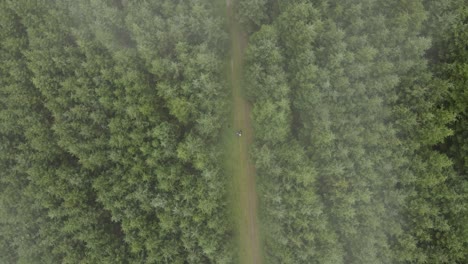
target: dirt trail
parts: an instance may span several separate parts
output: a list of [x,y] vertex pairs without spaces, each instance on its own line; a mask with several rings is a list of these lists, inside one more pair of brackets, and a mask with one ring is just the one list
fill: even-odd
[[247,44],[247,40],[246,36],[242,31],[237,21],[233,19],[232,4],[232,0],[226,0],[231,36],[231,58],[230,81],[232,89],[233,101],[233,125],[235,130],[242,130],[242,136],[237,138],[233,144],[232,148],[233,154],[234,169],[234,182],[236,206],[238,211],[237,215],[238,221],[240,260],[242,264],[262,264],[262,258],[257,217],[257,196],[255,188],[255,167],[249,159],[248,151],[253,139],[253,131],[250,117],[251,111],[249,103],[245,100],[242,94],[241,84],[242,74],[242,57]]

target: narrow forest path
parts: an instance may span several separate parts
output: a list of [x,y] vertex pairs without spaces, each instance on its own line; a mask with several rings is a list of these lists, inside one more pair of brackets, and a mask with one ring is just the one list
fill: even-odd
[[[247,45],[247,39],[240,26],[234,17],[232,7],[232,0],[226,0],[230,31],[231,45],[231,55],[230,62],[229,79],[232,90],[233,116],[232,123],[234,130],[230,131],[235,139],[230,145],[231,157],[229,162],[233,173],[233,194],[235,203],[238,233],[239,257],[240,263],[245,264],[262,264],[262,259],[257,214],[257,198],[255,180],[255,168],[253,164],[249,159],[249,155],[248,150],[253,141],[253,131],[250,116],[251,112],[251,108],[248,102],[243,98],[241,86],[242,81],[242,60],[244,51]],[[238,137],[234,134],[236,130],[242,130],[242,136]]]

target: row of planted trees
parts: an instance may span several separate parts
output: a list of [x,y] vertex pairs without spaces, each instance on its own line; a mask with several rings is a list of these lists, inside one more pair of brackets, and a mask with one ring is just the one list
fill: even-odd
[[226,207],[226,176],[221,165],[223,158],[219,143],[221,127],[226,123],[228,96],[223,74],[227,35],[216,6],[209,1],[157,1],[141,2],[84,0],[80,1],[2,1],[1,6],[1,74],[1,182],[0,263],[231,263],[235,259],[231,244],[231,226]]
[[239,1],[238,15],[251,35],[247,52],[246,85],[253,108],[253,120],[257,139],[251,153],[257,167],[262,226],[266,263],[462,263],[467,261],[467,195],[465,126],[467,101],[466,96],[466,8],[463,1],[418,1],[389,3],[384,1],[250,1]]

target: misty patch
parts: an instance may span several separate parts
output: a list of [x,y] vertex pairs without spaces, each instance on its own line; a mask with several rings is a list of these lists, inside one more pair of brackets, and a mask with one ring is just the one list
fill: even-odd
[[89,0],[87,1],[82,1],[72,2],[68,6],[70,17],[74,22],[74,24],[80,29],[88,32],[83,34],[91,34],[103,45],[108,49],[115,51],[123,49],[136,49],[136,43],[132,36],[131,32],[126,28],[126,19],[128,10],[127,5],[127,1],[114,0],[112,1],[101,1]]

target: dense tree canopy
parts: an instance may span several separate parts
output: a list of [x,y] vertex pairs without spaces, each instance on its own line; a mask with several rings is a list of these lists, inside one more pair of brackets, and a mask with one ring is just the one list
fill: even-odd
[[1,255],[6,262],[37,263],[131,263],[136,262],[159,263],[230,263],[234,258],[231,242],[231,224],[227,217],[226,184],[219,141],[221,128],[225,124],[227,92],[223,79],[223,69],[226,36],[223,21],[208,2],[158,1],[151,3],[120,3],[109,1],[61,1],[37,4],[2,1],[2,60],[7,62],[2,68],[2,155],[2,239]]
[[[466,126],[460,125],[468,101],[464,97],[467,75],[448,72],[455,67],[443,66],[427,57],[431,53],[446,54],[446,43],[455,39],[448,52],[458,60],[467,61],[456,52],[466,52],[460,42],[464,37],[463,3],[447,3],[443,10],[437,2],[339,1],[299,1],[272,1],[262,6],[271,7],[258,16],[269,18],[262,26],[246,12],[243,20],[249,29],[254,29],[247,54],[246,81],[253,108],[253,120],[257,140],[252,153],[258,169],[266,254],[268,263],[397,263],[401,262],[460,263],[466,261],[466,177],[452,170],[453,161],[445,154],[467,159],[453,140],[462,139]],[[448,36],[431,41],[442,25],[455,31]],[[313,205],[308,206],[300,192],[319,194]],[[314,239],[304,239],[309,232],[295,228],[295,222],[302,222],[311,229]],[[275,157],[285,155],[293,148],[297,158],[285,157],[282,163]],[[315,210],[320,219],[313,219],[303,211]],[[308,185],[297,184],[297,174],[307,179]],[[446,140],[443,147],[451,149],[442,153],[436,150]],[[297,165],[296,160],[304,160],[306,165]],[[296,173],[297,166],[305,169],[300,174]],[[438,75],[433,72],[440,67],[444,69]],[[296,188],[291,194],[288,186]]]
[[[0,1],[0,248],[0,263],[238,263],[232,215],[229,207],[230,173],[224,166],[227,153],[222,139],[229,122],[231,93],[226,74],[229,64],[229,36],[224,1],[153,0],[149,1],[100,0],[14,1]],[[416,0],[412,1],[354,0],[235,0],[229,2],[248,39],[242,84],[252,108],[251,116],[255,134],[250,153],[256,169],[264,263],[468,263],[468,49],[468,10],[466,0]]]

